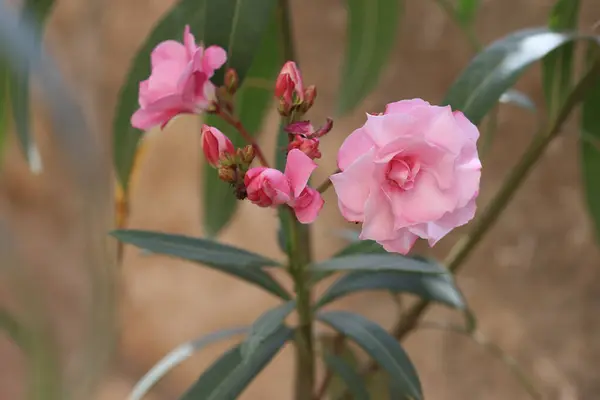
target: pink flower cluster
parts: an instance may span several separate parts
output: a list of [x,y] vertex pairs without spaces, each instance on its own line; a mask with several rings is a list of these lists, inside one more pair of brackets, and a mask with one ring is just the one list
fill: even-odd
[[[431,247],[454,228],[467,223],[474,216],[481,172],[481,165],[477,150],[478,130],[462,113],[446,107],[433,106],[420,98],[388,104],[383,114],[367,116],[367,122],[348,136],[337,153],[340,172],[329,177],[338,196],[338,206],[346,220],[363,224],[360,238],[377,241],[388,251],[406,254],[418,238],[427,239]],[[276,207],[287,205],[293,209],[298,220],[303,223],[313,223],[324,205],[322,195],[307,184],[317,165],[313,160],[321,157],[320,138],[331,130],[332,122],[329,118],[324,126],[316,129],[308,121],[296,120],[284,128],[291,137],[287,149],[287,160],[284,172],[269,167],[263,157],[263,166],[250,168],[255,150],[259,151],[255,144],[236,150],[230,139],[215,127],[203,125],[201,143],[207,162],[219,170],[219,176],[241,190],[238,194],[261,207]],[[186,26],[183,44],[169,40],[158,45],[151,54],[152,73],[148,79],[140,83],[139,94],[140,109],[132,116],[132,125],[141,129],[148,129],[156,125],[164,126],[171,118],[182,113],[200,113],[212,105],[219,107],[211,77],[226,61],[226,53],[222,48],[197,46],[193,36]],[[279,113],[288,120],[304,115],[313,104],[316,94],[314,86],[305,87],[296,64],[290,61],[284,65],[275,84],[274,93],[279,100]]]

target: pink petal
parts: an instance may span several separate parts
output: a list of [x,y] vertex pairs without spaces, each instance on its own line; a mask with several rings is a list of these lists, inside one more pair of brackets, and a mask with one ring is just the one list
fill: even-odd
[[436,220],[446,213],[453,210],[457,204],[457,194],[452,191],[441,191],[434,176],[426,171],[421,171],[413,188],[401,193],[395,193],[391,197],[394,210],[394,214],[398,216],[395,228],[397,229],[406,227],[406,220],[413,224],[427,222]]
[[382,245],[386,251],[391,252],[399,253],[404,255],[408,254],[411,249],[416,241],[418,236],[406,229],[404,229],[395,233],[398,235],[395,239],[389,240],[377,241]]
[[373,173],[375,166],[373,162],[373,157],[374,149],[372,149],[348,166],[343,172],[332,175],[330,178],[338,197],[338,203],[341,213],[348,221],[355,222],[363,220],[365,207],[374,180]]
[[430,246],[433,247],[436,243],[450,232],[454,228],[464,225],[473,219],[476,209],[476,203],[474,198],[465,207],[459,208],[451,212],[446,214],[436,221],[417,225],[409,228],[409,230],[423,239],[427,239]]
[[304,224],[308,224],[314,222],[318,215],[324,204],[324,201],[320,193],[316,190],[312,188],[306,187],[306,195],[309,196],[310,200],[309,204],[305,206],[300,208],[294,206],[294,211],[298,221]]
[[453,114],[455,119],[458,126],[462,131],[468,139],[476,142],[479,137],[479,132],[476,126],[460,111],[454,111]]
[[372,191],[365,205],[365,216],[361,233],[359,237],[361,240],[368,239],[379,241],[382,240],[389,240],[395,238],[394,225],[394,218],[388,196],[379,188]]
[[429,106],[430,103],[421,99],[417,98],[415,99],[402,100],[397,102],[387,104],[385,111],[385,114],[400,113],[409,113],[415,109],[416,107]]
[[418,120],[408,114],[386,114],[384,115],[368,115],[364,128],[373,142],[379,147],[383,147],[400,137],[404,137],[415,138],[421,136],[424,124],[428,121],[420,119]]
[[290,184],[286,176],[278,170],[270,168],[264,170],[263,174],[265,181],[265,186],[263,189],[272,200],[274,205],[280,205],[289,202],[292,194]]
[[202,61],[202,67],[205,73],[210,77],[214,74],[214,71],[222,67],[225,63],[227,59],[227,54],[224,49],[218,46],[210,46],[204,50],[204,55]]
[[164,62],[174,62],[180,64],[184,64],[190,61],[185,46],[178,42],[173,40],[167,40],[157,45],[151,54],[151,61],[152,71],[154,74],[154,69]]
[[363,127],[355,130],[345,139],[338,152],[338,167],[343,171],[352,163],[357,159],[366,153],[372,148],[374,144],[367,134]]
[[459,155],[463,144],[466,139],[457,123],[455,118],[449,106],[445,107],[434,107],[430,107],[435,110],[435,114],[430,121],[429,125],[424,131],[427,142],[443,148],[456,155]]
[[148,130],[159,125],[163,126],[167,123],[174,117],[179,113],[177,111],[171,110],[153,111],[149,111],[145,109],[139,109],[131,116],[131,125],[138,129],[144,130]]
[[192,60],[194,54],[197,48],[194,35],[191,33],[189,25],[186,25],[184,30],[183,41],[187,54],[186,55],[188,60]]
[[288,178],[292,188],[294,197],[298,197],[305,188],[312,173],[317,166],[317,164],[304,153],[297,149],[292,149],[288,154],[284,175]]

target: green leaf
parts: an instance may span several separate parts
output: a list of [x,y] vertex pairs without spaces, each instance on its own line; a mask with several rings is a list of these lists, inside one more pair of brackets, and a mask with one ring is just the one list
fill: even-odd
[[477,55],[449,89],[443,104],[450,105],[456,110],[460,110],[476,125],[480,123],[483,118],[495,105],[503,94],[516,83],[519,77],[528,66],[542,58],[550,52],[576,38],[575,34],[554,32],[546,28],[536,28],[517,31],[493,43]]
[[316,273],[338,271],[362,271],[366,272],[387,271],[398,271],[415,273],[436,274],[442,274],[446,272],[445,268],[437,264],[405,257],[397,254],[356,254],[333,258],[310,266],[311,270]]
[[[274,5],[275,0],[180,0],[153,28],[133,60],[124,84],[121,89],[113,123],[114,146],[115,162],[119,179],[126,190],[136,147],[142,132],[129,125],[131,116],[137,108],[138,90],[139,82],[146,79],[150,74],[150,55],[155,46],[163,41],[171,39],[181,41],[185,24],[189,24],[198,42],[202,42],[207,46],[215,44],[224,47],[228,54],[227,68],[235,68],[242,83],[252,63],[254,55],[259,47]],[[216,72],[214,79],[217,85],[221,82],[225,68]]]
[[387,253],[380,244],[374,241],[370,240],[362,240],[351,243],[343,249],[338,252],[334,257],[339,257],[356,254],[373,253]]
[[367,400],[370,398],[366,387],[361,377],[353,367],[342,358],[327,352],[324,355],[324,359],[327,366],[330,369],[343,380],[354,400]]
[[[281,206],[277,209],[279,221],[278,240],[281,250],[288,254],[290,246],[288,232],[292,223],[289,211],[284,207]],[[286,149],[289,143],[288,134],[284,131],[285,125],[283,121],[282,121],[279,126],[277,137],[275,153],[275,168],[281,171],[284,171],[287,160],[287,154]]]
[[195,353],[201,350],[212,343],[245,333],[249,330],[246,326],[242,328],[234,328],[222,330],[211,333],[193,341],[184,343],[173,350],[151,368],[136,384],[128,398],[130,400],[142,400],[147,393],[160,379]]
[[[263,37],[261,45],[243,84],[235,96],[235,108],[237,116],[251,135],[258,136],[269,108],[272,102],[274,83],[282,64],[283,60],[278,43],[279,36],[274,12],[273,17]],[[203,167],[204,171],[203,195],[204,199],[204,228],[207,235],[214,236],[230,221],[237,207],[238,202],[230,185],[220,180],[215,169],[206,163]],[[204,122],[219,129],[230,138],[236,147],[240,147],[246,144],[239,132],[213,115],[207,115]]]
[[[36,173],[41,172],[42,166],[39,151],[30,132],[30,111],[29,66],[25,65],[19,71],[13,70],[9,79],[12,83],[9,93],[11,104],[12,115],[15,125],[18,141],[31,170]],[[54,4],[54,0],[26,0],[23,6],[22,20],[35,30],[34,40],[41,40],[46,20],[50,13]]]
[[8,115],[10,104],[9,89],[10,91],[9,72],[8,67],[2,58],[0,56],[0,161],[3,159],[7,136],[8,124]]
[[286,300],[290,299],[289,294],[271,276],[260,268],[267,266],[278,266],[277,262],[248,251],[209,240],[180,235],[157,232],[134,230],[118,230],[111,233],[115,237],[121,241],[158,254],[163,254],[201,263],[242,279],[261,287],[267,291]]
[[409,396],[415,399],[422,399],[422,391],[421,384],[416,371],[408,356],[394,337],[377,324],[357,314],[345,311],[331,311],[326,313],[320,313],[317,318],[354,341],[389,373],[392,378],[391,383],[394,394],[392,398],[399,399]]
[[589,88],[583,100],[582,106],[581,123],[581,163],[585,195],[587,202],[588,209],[596,231],[597,239],[600,239],[600,116],[599,112],[600,108],[600,80],[596,80],[594,86]]
[[477,11],[480,5],[480,0],[458,0],[455,13],[456,17],[460,22],[460,23],[465,25],[469,25],[473,23],[476,16]]
[[338,97],[337,114],[342,115],[352,111],[377,85],[381,72],[387,64],[397,36],[396,32],[401,12],[401,0],[347,0],[348,19],[347,28],[347,37],[344,62],[342,67],[340,88]]
[[239,345],[231,349],[224,354],[204,372],[179,400],[235,400],[247,386],[264,368],[287,341],[291,338],[293,331],[287,327],[281,326],[270,338],[267,342],[260,346],[248,360],[243,359]]
[[284,323],[286,318],[294,309],[296,305],[296,301],[292,300],[267,311],[260,316],[253,324],[246,338],[242,344],[240,349],[243,360],[249,360],[261,345],[271,337]]
[[[573,61],[574,47],[574,43],[569,43],[551,52],[545,57],[542,63],[543,81],[544,92],[548,109],[550,115],[555,115],[555,113],[562,104],[571,87]],[[550,15],[549,22],[549,28],[556,31],[574,31],[577,27],[577,22],[580,5],[580,0],[558,0],[555,4]]]
[[505,104],[512,104],[533,112],[536,112],[537,110],[536,106],[532,99],[522,92],[515,89],[509,89],[500,96],[499,102]]
[[404,292],[409,292],[430,301],[437,301],[454,308],[463,309],[467,306],[462,296],[450,274],[441,274],[437,275],[381,271],[383,272],[353,272],[343,276],[330,286],[318,301],[315,307],[321,307],[339,298],[356,292],[370,290],[387,290],[393,293]]

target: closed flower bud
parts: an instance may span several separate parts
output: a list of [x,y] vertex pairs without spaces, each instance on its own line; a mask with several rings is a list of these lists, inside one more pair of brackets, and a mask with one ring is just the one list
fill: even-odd
[[229,93],[233,95],[237,91],[239,82],[239,79],[237,73],[234,68],[229,68],[226,72],[225,74],[224,81],[225,86],[228,92]]
[[239,157],[240,157],[240,161],[246,164],[251,164],[255,156],[255,150],[253,146],[251,145],[246,145],[245,147],[241,149]]
[[308,87],[307,88],[304,93],[304,100],[300,107],[300,111],[304,113],[308,111],[314,104],[317,94],[316,85],[312,85]]
[[201,143],[203,152],[208,163],[214,167],[218,166],[223,155],[231,155],[236,153],[233,145],[229,138],[216,128],[207,125],[203,125],[202,130],[202,136]]

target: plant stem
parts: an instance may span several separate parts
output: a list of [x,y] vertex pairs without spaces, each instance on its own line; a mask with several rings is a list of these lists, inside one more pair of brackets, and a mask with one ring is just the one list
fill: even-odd
[[295,400],[311,400],[315,381],[315,371],[314,350],[312,302],[309,274],[306,268],[311,260],[311,253],[309,231],[307,226],[301,224],[296,218],[292,209],[288,208],[290,215],[290,226],[289,230],[290,244],[289,252],[290,270],[295,286],[297,310],[299,318],[296,337],[296,373]]
[[245,128],[240,120],[225,112],[218,107],[215,114],[219,116],[222,120],[234,127],[247,142],[252,145],[259,160],[262,165],[269,168],[269,164],[264,155],[260,147],[255,140]]

